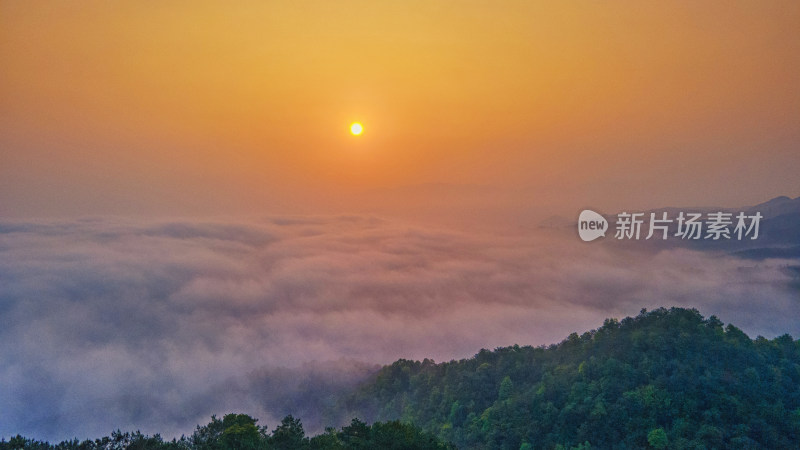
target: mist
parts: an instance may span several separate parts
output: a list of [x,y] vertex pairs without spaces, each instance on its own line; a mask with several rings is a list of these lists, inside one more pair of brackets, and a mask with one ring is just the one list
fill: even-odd
[[179,437],[216,414],[236,411],[252,414],[272,429],[284,414],[295,414],[313,431],[349,418],[325,415],[323,406],[373,373],[378,366],[401,358],[446,360],[470,357],[480,349],[511,345],[546,345],[601,325],[604,318],[637,314],[641,308],[689,306],[738,326],[752,336],[800,335],[797,274],[788,259],[745,260],[727,254],[678,248],[658,250],[581,243],[571,230],[530,229],[518,234],[425,225],[372,215],[292,216],[204,221],[105,219],[0,223],[0,405],[0,436],[23,435],[40,439],[95,438],[118,428]]

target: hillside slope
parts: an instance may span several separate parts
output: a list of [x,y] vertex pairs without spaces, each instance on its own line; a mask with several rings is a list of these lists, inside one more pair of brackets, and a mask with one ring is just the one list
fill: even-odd
[[441,363],[400,360],[384,368],[348,399],[348,411],[371,420],[403,419],[414,423],[463,448],[568,448],[588,443],[595,448],[795,448],[800,444],[800,342],[786,335],[770,340],[760,337],[753,340],[733,325],[724,326],[715,316],[705,319],[696,310],[663,308],[619,321],[608,318],[601,328],[579,335],[574,333],[558,345],[537,348],[513,346],[492,351],[482,350],[471,359]]

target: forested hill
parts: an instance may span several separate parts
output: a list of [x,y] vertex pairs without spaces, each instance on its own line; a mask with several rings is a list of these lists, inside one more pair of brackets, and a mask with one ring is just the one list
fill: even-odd
[[695,309],[660,309],[620,321],[609,319],[599,329],[579,335],[574,333],[558,345],[537,348],[513,346],[492,351],[482,350],[471,359],[441,363],[400,360],[386,367],[349,398],[349,411],[376,421],[397,419],[412,422],[463,448],[497,448],[502,449],[591,447],[596,448],[800,448],[800,342],[786,335],[770,340],[760,337],[753,340],[733,325],[724,326],[714,315],[705,320]]

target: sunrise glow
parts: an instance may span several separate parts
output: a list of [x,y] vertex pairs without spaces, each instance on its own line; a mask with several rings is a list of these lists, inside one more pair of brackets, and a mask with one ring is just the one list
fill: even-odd
[[0,1],[0,450],[90,448],[176,450],[416,448],[459,449],[648,448],[796,448],[800,439],[800,110],[800,0],[668,2],[552,2],[519,0],[283,1]]

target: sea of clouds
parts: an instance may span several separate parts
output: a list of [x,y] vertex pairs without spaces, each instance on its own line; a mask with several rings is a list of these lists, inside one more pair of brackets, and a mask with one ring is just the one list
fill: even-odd
[[751,261],[724,254],[680,249],[652,250],[581,242],[573,232],[536,230],[510,234],[418,226],[402,221],[356,216],[273,217],[259,220],[151,221],[100,219],[0,223],[0,438],[20,433],[38,439],[95,438],[119,428],[176,437],[208,422],[210,415],[236,411],[252,414],[272,429],[284,414],[294,413],[315,432],[333,418],[320,416],[320,406],[375,371],[376,366],[401,358],[446,360],[469,357],[481,349],[516,344],[546,345],[601,325],[604,318],[637,314],[642,307],[689,306],[735,324],[752,336],[800,335],[796,261],[778,260]]

